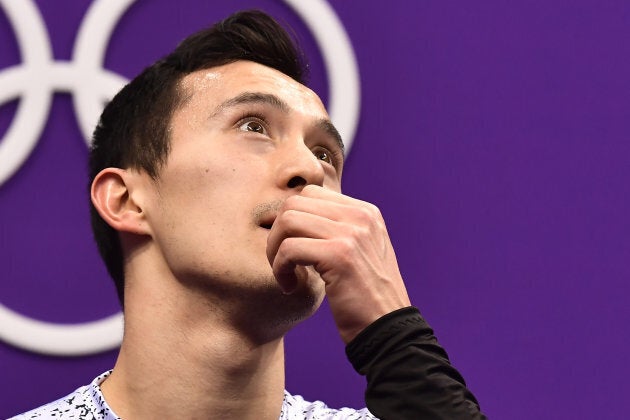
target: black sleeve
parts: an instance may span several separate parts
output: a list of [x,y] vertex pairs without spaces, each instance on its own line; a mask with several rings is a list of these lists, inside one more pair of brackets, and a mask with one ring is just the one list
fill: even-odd
[[365,329],[346,346],[346,354],[357,372],[367,376],[366,403],[367,407],[374,415],[383,420],[420,419],[485,419],[474,396],[466,387],[464,379],[450,363],[446,352],[438,343],[431,329],[415,307],[407,307],[383,316]]

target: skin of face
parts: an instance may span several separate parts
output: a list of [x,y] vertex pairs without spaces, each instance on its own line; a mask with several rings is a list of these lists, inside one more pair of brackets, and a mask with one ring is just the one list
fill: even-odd
[[143,209],[151,229],[151,236],[173,279],[186,289],[200,290],[218,305],[253,312],[254,317],[281,324],[290,324],[311,314],[320,304],[324,294],[324,284],[313,269],[301,267],[302,278],[297,289],[289,295],[283,294],[274,277],[266,254],[267,240],[271,226],[284,200],[299,193],[305,185],[314,184],[339,193],[343,160],[342,145],[319,97],[311,90],[278,71],[253,62],[238,61],[223,66],[197,71],[184,77],[179,87],[186,100],[174,113],[170,125],[170,150],[166,163],[161,167],[157,180],[147,180],[147,200]]

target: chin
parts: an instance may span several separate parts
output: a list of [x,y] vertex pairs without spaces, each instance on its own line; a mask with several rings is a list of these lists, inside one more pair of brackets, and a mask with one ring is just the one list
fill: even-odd
[[261,341],[267,341],[280,338],[295,326],[315,313],[322,303],[324,296],[323,282],[318,278],[311,278],[307,281],[300,284],[292,294],[283,294],[273,275],[264,282],[265,286],[258,289],[256,296],[250,295],[250,299],[242,309],[245,316],[241,321],[247,324],[247,328],[252,336]]
[[324,283],[316,272],[312,268],[308,268],[308,275],[291,294],[283,294],[269,266],[269,270],[244,272],[222,272],[212,276],[205,275],[187,276],[185,282],[187,286],[199,289],[208,296],[210,302],[223,308],[222,312],[229,314],[238,329],[250,336],[253,341],[261,343],[280,338],[296,325],[314,314],[320,306],[325,294]]

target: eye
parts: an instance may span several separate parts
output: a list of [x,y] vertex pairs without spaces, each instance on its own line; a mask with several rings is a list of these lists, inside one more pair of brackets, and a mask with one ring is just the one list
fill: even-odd
[[313,152],[317,159],[324,161],[332,165],[333,163],[333,159],[330,152],[325,149],[318,148],[320,149],[317,149]]
[[325,147],[319,146],[314,148],[312,152],[317,159],[325,162],[332,166],[338,170],[342,166],[343,162],[343,152],[329,149]]
[[250,119],[239,123],[238,128],[239,130],[261,134],[266,135],[268,134],[264,124],[260,121],[255,119]]

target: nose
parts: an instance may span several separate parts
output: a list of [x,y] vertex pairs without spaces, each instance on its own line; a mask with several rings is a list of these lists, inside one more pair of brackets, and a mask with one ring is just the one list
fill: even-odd
[[300,190],[307,185],[316,185],[323,186],[325,175],[324,169],[321,162],[305,144],[301,142],[295,147],[288,147],[284,150],[278,166],[278,181],[281,188],[297,189]]

